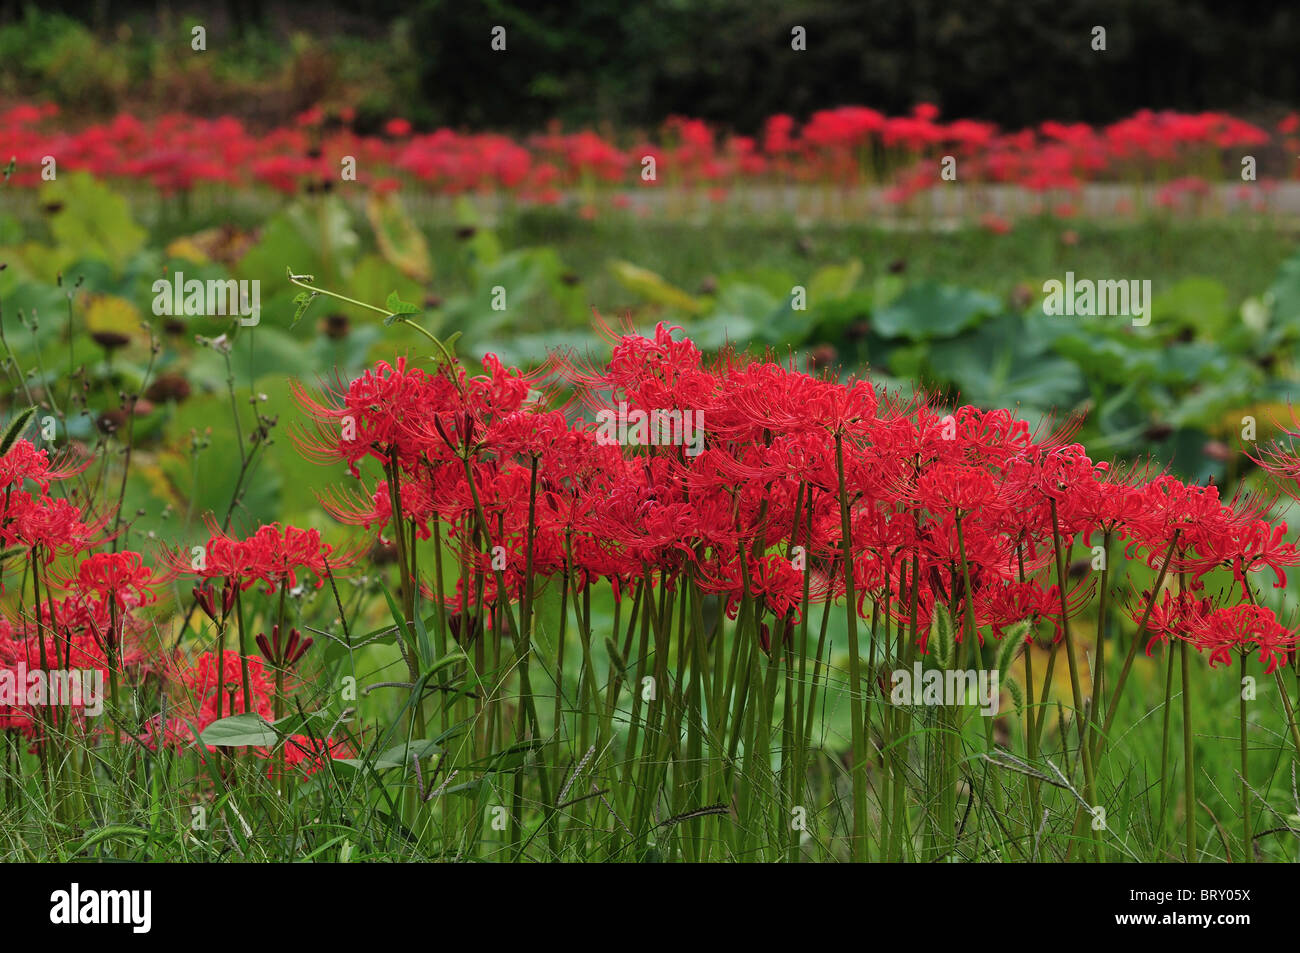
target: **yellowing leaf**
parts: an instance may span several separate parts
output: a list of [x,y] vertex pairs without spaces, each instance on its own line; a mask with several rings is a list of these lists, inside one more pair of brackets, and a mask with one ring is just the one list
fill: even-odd
[[1291,428],[1293,420],[1293,408],[1284,403],[1276,402],[1260,402],[1230,410],[1224,413],[1217,424],[1213,435],[1239,441],[1242,439],[1242,430],[1246,425],[1243,421],[1247,416],[1255,418],[1255,433],[1254,438],[1257,443],[1264,443],[1278,435],[1283,427]]
[[182,455],[171,451],[166,451],[154,457],[140,454],[138,460],[133,460],[133,467],[136,475],[144,478],[153,496],[176,508],[184,505],[184,498],[163,467],[164,463],[186,467],[190,461]]
[[366,204],[366,214],[374,231],[379,249],[383,256],[406,276],[423,284],[431,281],[433,270],[429,251],[423,235],[406,214],[396,194],[384,195],[372,194]]
[[182,236],[172,241],[166,248],[166,255],[171,258],[181,258],[201,265],[209,263],[210,259],[204,252],[193,238],[189,236]]
[[700,314],[705,308],[704,302],[671,284],[656,273],[625,261],[615,260],[610,262],[609,267],[615,278],[625,287],[653,303],[675,308],[691,314]]
[[132,303],[122,298],[110,295],[90,295],[85,310],[85,326],[91,332],[115,332],[127,335],[131,335],[139,331],[141,323],[141,314]]

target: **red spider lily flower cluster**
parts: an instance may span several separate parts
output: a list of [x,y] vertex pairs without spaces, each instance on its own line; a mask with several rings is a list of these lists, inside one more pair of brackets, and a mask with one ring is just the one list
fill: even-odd
[[18,440],[0,461],[0,477],[5,488],[4,498],[0,502],[0,546],[6,549],[17,548],[28,550],[33,558],[48,564],[61,556],[74,556],[90,550],[101,541],[108,514],[88,520],[79,508],[64,497],[51,495],[51,484],[68,480],[80,473],[89,464],[74,464],[67,459],[51,460],[47,450],[37,450],[28,440]]
[[[32,673],[75,670],[96,672],[107,681],[112,672],[140,671],[147,661],[135,639],[146,626],[134,613],[155,601],[158,580],[136,552],[88,553],[103,540],[108,514],[88,520],[78,505],[51,493],[51,486],[76,476],[85,467],[51,457],[26,440],[18,440],[0,460],[0,480],[4,480],[0,512],[0,542],[11,551],[25,551],[29,571],[21,575],[6,575],[5,581],[30,580],[32,600],[27,609],[0,620],[0,669],[12,684],[24,682]],[[42,736],[46,720],[24,704],[0,704],[0,727],[16,730],[35,742]],[[76,559],[84,555],[71,578],[59,578],[53,567],[56,560]],[[84,713],[75,709],[70,716],[82,722]]]
[[76,578],[72,582],[74,589],[103,601],[111,600],[118,610],[125,611],[154,603],[157,597],[154,591],[160,583],[149,566],[145,566],[139,552],[94,553],[79,564]]
[[1258,605],[1240,604],[1214,610],[1197,619],[1195,628],[1188,633],[1188,638],[1200,648],[1209,651],[1209,665],[1232,664],[1234,652],[1241,656],[1257,650],[1261,662],[1266,665],[1266,674],[1272,674],[1277,667],[1285,665],[1296,644],[1296,635],[1278,623],[1272,611]]
[[281,587],[293,588],[299,585],[299,574],[305,571],[311,574],[314,586],[320,588],[329,569],[349,565],[355,556],[351,552],[336,553],[333,547],[322,541],[319,531],[275,524],[262,525],[244,539],[234,537],[210,521],[210,536],[197,555],[191,551],[168,552],[164,559],[174,575],[196,577],[206,583],[196,589],[196,598],[210,617],[215,617],[210,580],[224,580],[227,585],[223,593],[223,615],[229,612],[233,586],[243,592],[260,582],[265,585],[267,593],[274,593]]
[[[18,578],[32,581],[30,608],[0,618],[0,673],[12,683],[23,681],[31,672],[96,671],[107,684],[126,678],[139,685],[148,675],[158,678],[171,704],[147,725],[142,740],[152,746],[192,747],[198,734],[220,717],[244,711],[242,674],[248,666],[249,710],[269,718],[274,710],[273,686],[260,658],[225,653],[220,662],[209,652],[188,661],[149,645],[150,623],[141,613],[158,601],[158,588],[178,576],[196,577],[195,599],[209,617],[224,624],[239,592],[262,582],[273,593],[297,586],[305,572],[320,586],[333,565],[348,566],[353,557],[322,542],[318,531],[274,524],[261,526],[242,540],[213,526],[198,567],[187,554],[165,553],[163,572],[157,572],[135,551],[92,551],[112,539],[103,532],[109,516],[87,519],[78,505],[50,493],[51,484],[70,479],[81,470],[20,438],[0,460],[0,540],[7,549],[25,551],[30,563],[27,575],[5,575],[6,583]],[[0,730],[15,730],[39,745],[50,721],[67,717],[62,711],[48,716],[25,704],[0,703]],[[259,635],[258,644],[277,669],[297,665],[313,643],[293,628],[283,641],[276,625],[269,640]],[[318,751],[309,739],[299,738],[284,762],[310,773],[325,753],[344,750],[329,738]],[[73,707],[70,717],[84,724],[85,713]],[[217,603],[213,578],[224,583]],[[72,560],[74,569],[66,573],[57,568]]]
[[[987,123],[960,119],[943,123],[935,106],[920,103],[909,115],[891,117],[866,107],[848,106],[814,112],[801,127],[790,115],[771,116],[758,137],[725,134],[700,120],[676,117],[665,122],[656,141],[615,143],[592,131],[564,132],[557,128],[519,141],[497,134],[470,134],[444,129],[414,135],[406,119],[391,119],[380,136],[360,136],[349,130],[347,111],[333,115],[316,106],[288,127],[253,131],[232,117],[208,119],[173,113],[146,120],[126,114],[72,131],[58,127],[56,107],[21,104],[0,112],[0,152],[17,156],[16,184],[38,186],[43,156],[56,156],[62,169],[86,169],[101,178],[144,181],[164,193],[184,192],[203,185],[264,187],[287,195],[335,181],[342,156],[356,157],[358,183],[381,194],[406,186],[450,196],[500,190],[524,202],[555,203],[573,189],[582,194],[584,214],[595,214],[594,190],[683,185],[722,201],[735,189],[757,184],[832,183],[844,186],[883,184],[887,201],[899,205],[941,184],[936,157],[950,154],[961,161],[962,181],[1018,185],[1034,193],[1054,195],[1046,205],[1061,215],[1072,215],[1076,204],[1067,198],[1089,181],[1163,182],[1156,203],[1178,208],[1207,192],[1206,168],[1233,171],[1224,162],[1231,150],[1269,146],[1274,138],[1264,129],[1223,113],[1186,114],[1145,110],[1103,128],[1048,121],[1034,128],[1006,133]],[[1284,155],[1300,153],[1294,114],[1280,122],[1277,131]],[[653,183],[641,176],[645,157],[655,158],[657,173]],[[613,206],[628,204],[621,190],[610,199]]]
[[[152,718],[140,740],[151,748],[168,747],[179,750],[201,745],[199,738],[204,730],[218,720],[218,711],[223,718],[251,710],[270,723],[274,718],[273,677],[260,657],[227,653],[220,667],[215,653],[207,652],[199,655],[187,664],[175,666],[168,673],[169,694],[174,707]],[[308,775],[321,768],[327,758],[348,758],[354,756],[351,747],[333,738],[314,739],[303,735],[293,735],[286,739],[280,752],[264,748],[251,748],[252,755],[269,761],[268,776],[274,777],[277,762]],[[249,705],[245,708],[241,679],[245,663],[248,671]],[[298,644],[293,647],[299,659],[307,646]],[[211,746],[203,746],[209,754],[217,750]],[[258,636],[259,646],[265,641],[265,636]],[[224,696],[218,701],[218,685]]]
[[[356,488],[331,492],[323,502],[337,518],[396,539],[398,520],[406,539],[437,533],[454,545],[462,570],[455,591],[444,592],[412,571],[408,581],[453,611],[452,635],[471,638],[474,627],[455,620],[490,620],[502,604],[522,598],[530,569],[539,582],[561,575],[576,590],[603,580],[618,595],[646,580],[675,592],[683,583],[719,597],[733,618],[746,600],[756,608],[764,651],[813,603],[844,597],[851,577],[861,617],[917,618],[922,650],[936,604],[953,617],[958,639],[996,637],[1025,619],[1056,631],[1092,599],[1098,583],[1058,578],[1057,552],[1081,544],[1173,571],[1188,594],[1146,594],[1136,606],[1154,643],[1170,636],[1192,641],[1218,661],[1224,644],[1256,646],[1271,667],[1291,652],[1292,638],[1261,609],[1235,630],[1201,592],[1212,569],[1228,570],[1244,588],[1250,574],[1269,568],[1281,586],[1300,554],[1285,538],[1287,526],[1266,521],[1266,500],[1221,500],[1217,487],[1188,485],[1169,475],[1094,462],[1065,430],[1038,435],[1009,411],[959,407],[948,413],[922,396],[901,400],[859,380],[844,382],[810,376],[779,363],[727,353],[709,362],[692,343],[661,324],[652,336],[614,335],[608,365],[597,369],[560,354],[534,375],[505,368],[490,354],[476,377],[460,367],[424,371],[401,360],[380,365],[321,398],[296,392],[313,423],[295,438],[312,460],[345,466]],[[701,447],[644,441],[619,447],[603,439],[599,418],[613,409],[696,421],[705,434]],[[547,391],[571,391],[568,405],[547,410]],[[848,508],[850,577],[844,566],[843,506]]]
[[[108,602],[83,595],[70,595],[44,603],[30,618],[18,620],[0,619],[0,669],[11,684],[21,685],[38,672],[95,672],[105,686],[109,680],[108,644],[113,625]],[[114,653],[113,669],[142,676],[150,665],[150,659],[138,641],[147,626],[128,612],[117,615],[118,643],[125,645],[125,652]],[[0,730],[15,730],[34,744],[42,738],[48,724],[43,715],[30,705],[0,703]],[[85,717],[81,708],[62,709],[85,728]]]

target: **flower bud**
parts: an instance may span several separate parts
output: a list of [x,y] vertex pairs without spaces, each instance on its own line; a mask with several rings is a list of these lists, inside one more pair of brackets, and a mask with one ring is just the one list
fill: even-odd
[[212,587],[194,586],[192,594],[197,604],[212,621],[217,621],[214,609]]

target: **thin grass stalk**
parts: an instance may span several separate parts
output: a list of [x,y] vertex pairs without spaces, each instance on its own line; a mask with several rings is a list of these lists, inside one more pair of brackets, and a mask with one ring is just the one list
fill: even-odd
[[438,627],[438,641],[437,645],[439,658],[444,657],[448,650],[448,631],[445,600],[441,532],[441,520],[436,510],[431,518],[434,553],[434,586],[436,602],[436,615]]
[[241,677],[244,712],[252,711],[251,677],[250,673],[246,640],[246,628],[244,615],[242,607],[242,586],[235,584],[235,598],[238,644],[241,666]]
[[[914,550],[912,554],[908,616],[908,630],[909,636],[903,661],[904,670],[912,670],[919,648],[918,622],[920,570],[919,553]],[[904,839],[900,845],[899,860],[903,859],[911,846],[910,835],[907,830],[909,820],[905,802],[905,779],[901,777],[897,780],[896,790],[895,809],[897,819],[903,824],[900,833]],[[902,727],[899,736],[904,737],[911,733],[912,715],[910,708],[904,707],[901,713]],[[905,747],[902,753],[904,768],[909,762],[909,751]]]
[[828,597],[823,603],[822,617],[819,627],[818,643],[814,659],[813,673],[809,686],[809,702],[805,717],[806,721],[804,727],[804,745],[805,751],[811,744],[814,716],[817,710],[817,690],[821,680],[822,662],[825,657],[829,619],[833,601]]
[[[897,801],[902,795],[900,781],[905,769],[905,762],[900,756],[902,716],[902,705],[891,705],[887,712],[888,740],[884,748],[889,754],[889,768],[885,782],[888,786],[888,833],[882,859],[895,860],[901,848],[901,825],[898,815]],[[899,668],[903,666],[905,631],[904,624],[900,618],[897,627],[897,642],[894,648],[894,665]],[[898,590],[900,605],[904,594],[907,590],[907,560],[900,560]]]
[[[670,611],[668,579],[661,575],[658,610],[651,616],[651,628],[654,641],[654,663],[646,721],[639,766],[639,779],[633,813],[633,828],[643,844],[650,808],[656,798],[662,779],[662,773],[658,769],[666,766],[662,756],[666,735],[664,726],[671,697],[667,676],[667,659],[670,635],[665,619]],[[639,679],[636,688],[638,698],[644,694],[644,681]],[[646,586],[651,584],[648,565],[646,571]]]
[[397,471],[396,449],[393,449],[385,463],[384,469],[387,480],[391,511],[391,527],[398,558],[399,584],[399,604],[406,617],[400,621],[401,635],[399,647],[408,668],[409,679],[413,685],[419,681],[419,667],[413,627],[413,609],[407,596],[411,588],[409,563],[401,509],[400,480]]
[[568,621],[568,604],[570,592],[571,557],[571,532],[566,534],[565,556],[561,577],[561,597],[560,612],[557,629],[555,675],[555,691],[552,722],[555,735],[555,760],[557,771],[555,780],[557,788],[564,783],[564,769],[561,764],[560,753],[565,732],[562,730],[564,722],[564,675],[565,649]]

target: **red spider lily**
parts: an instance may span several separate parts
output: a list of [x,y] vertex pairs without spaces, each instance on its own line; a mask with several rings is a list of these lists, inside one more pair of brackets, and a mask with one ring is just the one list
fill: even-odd
[[89,522],[84,521],[81,509],[66,499],[45,496],[35,497],[25,491],[11,490],[0,504],[0,540],[6,548],[16,546],[41,552],[46,563],[52,562],[57,555],[74,555],[89,550],[102,541],[101,533],[109,518],[107,513]]
[[[846,493],[856,611],[910,624],[914,612],[922,649],[935,603],[946,605],[961,639],[999,637],[1019,621],[1051,622],[1055,635],[1095,597],[1099,576],[1073,582],[1056,579],[1056,554],[1101,533],[1156,569],[1166,559],[1192,589],[1186,597],[1163,594],[1151,611],[1149,646],[1193,631],[1211,605],[1195,594],[1205,573],[1221,566],[1238,575],[1267,566],[1280,573],[1297,559],[1281,525],[1268,522],[1266,497],[1221,502],[1216,487],[1188,485],[1169,475],[1094,462],[1072,438],[1079,419],[1035,431],[1008,411],[959,407],[946,414],[933,397],[891,398],[862,380],[838,381],[726,352],[710,363],[675,329],[660,324],[648,337],[604,328],[613,341],[609,363],[595,368],[561,356],[527,377],[487,357],[484,376],[440,370],[440,383],[403,365],[381,365],[327,405],[301,396],[310,413],[334,421],[350,399],[389,468],[388,478],[326,496],[326,506],[341,519],[396,538],[391,493],[397,487],[405,526],[426,538],[436,519],[462,578],[440,594],[425,578],[411,579],[431,599],[440,595],[455,619],[480,618],[479,631],[526,592],[529,567],[538,579],[561,574],[576,590],[605,579],[619,596],[632,584],[674,590],[688,574],[702,591],[722,595],[725,614],[735,617],[745,596],[755,601],[754,627],[803,618],[807,601],[837,599],[845,590],[840,489]],[[657,404],[701,413],[708,445],[692,456],[673,446],[609,445],[578,412],[599,414],[613,403],[652,411]],[[570,405],[548,411],[537,397],[550,373],[567,381],[577,391]],[[416,399],[437,387],[437,410]]]
[[[922,102],[907,115],[891,117],[865,106],[843,106],[814,112],[802,126],[787,115],[770,116],[759,138],[724,134],[699,119],[670,116],[654,139],[624,150],[593,130],[561,131],[556,124],[543,133],[517,140],[501,135],[462,133],[447,128],[418,133],[404,117],[389,118],[379,135],[360,136],[347,129],[349,111],[310,107],[284,127],[255,133],[230,116],[207,119],[173,113],[143,120],[127,113],[76,129],[54,128],[55,108],[21,103],[0,113],[0,150],[17,157],[14,185],[38,187],[42,156],[58,155],[64,168],[86,170],[101,178],[143,181],[167,195],[209,186],[257,187],[290,197],[327,179],[343,156],[357,157],[361,184],[380,193],[411,187],[449,196],[499,190],[527,202],[556,204],[565,188],[579,192],[586,217],[629,206],[623,187],[698,187],[720,202],[736,187],[752,183],[824,182],[851,187],[884,182],[887,202],[904,203],[938,184],[933,157],[940,148],[962,156],[964,181],[1013,183],[1038,193],[1075,191],[1085,182],[1163,181],[1157,200],[1175,208],[1204,192],[1206,166],[1234,159],[1241,149],[1272,145],[1269,131],[1221,113],[1185,114],[1145,110],[1103,128],[1047,121],[1037,128],[1004,132],[987,123],[969,120],[940,123],[936,106]],[[1297,128],[1291,116],[1277,126],[1283,152],[1294,156]],[[988,211],[980,221],[996,233],[1008,230],[1012,223]],[[642,177],[642,157],[653,157],[660,174],[653,180]],[[613,192],[604,204],[596,201],[601,187]],[[1065,211],[1074,203],[1051,201],[1045,204]]]
[[426,422],[429,417],[458,409],[455,384],[444,375],[431,375],[418,368],[408,368],[405,359],[399,357],[394,365],[382,362],[350,383],[345,391],[329,393],[323,402],[312,398],[300,384],[293,384],[295,398],[315,423],[315,434],[295,433],[293,438],[300,451],[317,462],[345,462],[354,476],[359,475],[358,463],[369,456],[386,463],[393,454],[407,466],[416,465],[431,442],[417,435],[413,422]]
[[1129,616],[1139,625],[1148,612],[1147,631],[1150,636],[1146,648],[1146,653],[1149,657],[1157,644],[1165,644],[1176,638],[1183,638],[1190,632],[1198,630],[1204,617],[1212,611],[1213,605],[1210,599],[1196,596],[1193,592],[1178,594],[1166,590],[1154,605],[1150,605],[1153,596],[1151,592],[1144,591],[1139,605],[1129,607]]
[[[798,618],[804,583],[803,573],[792,568],[791,560],[775,554],[756,559],[745,557],[748,576],[748,595],[759,599],[778,618]],[[701,589],[706,592],[715,592],[727,596],[726,611],[729,617],[735,618],[741,598],[747,592],[738,557],[733,554],[730,560],[718,564],[699,576]]]
[[1278,667],[1286,665],[1291,654],[1295,651],[1297,635],[1278,623],[1272,610],[1260,605],[1244,604],[1212,610],[1196,618],[1193,626],[1183,637],[1198,648],[1209,652],[1209,663],[1212,667],[1221,664],[1232,665],[1234,652],[1243,655],[1258,650],[1260,662],[1266,664],[1265,674],[1272,674]]
[[1027,619],[1031,625],[1025,636],[1026,641],[1032,641],[1039,622],[1043,620],[1052,621],[1057,639],[1062,635],[1060,616],[1061,606],[1058,590],[1055,585],[1046,586],[1036,582],[1007,581],[999,584],[982,587],[975,595],[975,607],[977,618],[990,625],[995,638],[1001,639],[1007,628]]
[[282,586],[297,587],[299,573],[305,570],[314,575],[317,589],[323,585],[328,565],[330,569],[346,567],[355,559],[355,552],[336,552],[332,546],[323,542],[319,530],[273,524],[260,526],[252,535],[242,540],[227,534],[209,520],[211,535],[199,558],[186,551],[168,552],[164,558],[174,575],[234,581],[240,590],[246,590],[258,582],[265,583],[270,594]]
[[216,606],[213,586],[209,585],[201,585],[193,587],[192,594],[197,604],[212,621],[223,620],[228,617],[234,605],[235,597],[235,588],[228,577],[222,590],[220,610],[219,615]]
[[916,483],[916,501],[931,511],[955,513],[959,516],[994,505],[998,498],[998,489],[991,474],[982,467],[961,465],[938,464],[929,468]]
[[112,600],[119,611],[141,607],[157,601],[155,590],[162,582],[149,567],[144,565],[140,553],[130,552],[92,554],[81,562],[72,585],[82,593],[92,594],[100,600]]
[[[43,603],[32,619],[15,622],[0,618],[0,667],[16,685],[26,673],[54,668],[72,671],[97,671],[106,685],[109,681],[110,667],[106,650],[111,619],[108,603],[85,593]],[[113,673],[142,672],[147,669],[147,659],[137,640],[144,627],[126,612],[118,617],[118,637],[125,650],[114,654]],[[43,736],[42,720],[29,708],[0,702],[0,730],[16,730],[35,742]],[[81,724],[84,720],[84,712],[73,708],[73,717]]]
[[69,453],[60,454],[52,461],[46,449],[37,450],[29,440],[19,439],[0,460],[0,486],[21,488],[24,480],[32,480],[44,493],[48,493],[50,482],[70,479],[87,468],[93,458],[87,457],[80,463],[74,463]]

